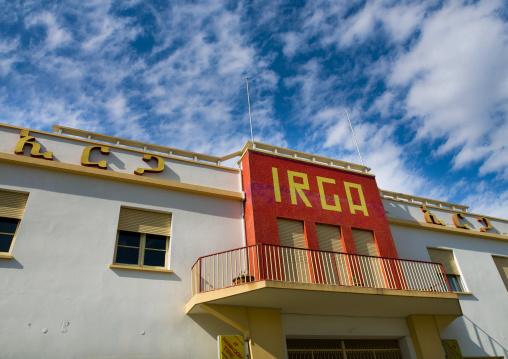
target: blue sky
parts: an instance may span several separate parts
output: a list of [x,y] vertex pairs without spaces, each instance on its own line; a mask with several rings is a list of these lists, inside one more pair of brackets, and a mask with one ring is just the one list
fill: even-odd
[[469,205],[471,211],[508,219],[508,6],[505,0],[459,1],[391,1],[385,0],[241,1],[39,1],[2,1],[0,19],[0,122],[49,131],[56,124],[221,156],[239,150],[250,137],[245,78],[249,77],[255,140],[358,163],[344,110],[348,106],[365,164],[376,174],[379,188]]

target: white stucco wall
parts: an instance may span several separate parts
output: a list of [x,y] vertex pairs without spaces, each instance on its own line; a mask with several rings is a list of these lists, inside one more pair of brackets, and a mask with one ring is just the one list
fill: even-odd
[[[478,236],[471,236],[448,232],[422,229],[391,224],[390,226],[397,250],[400,258],[431,261],[426,247],[433,247],[453,250],[456,263],[461,273],[461,277],[466,286],[466,290],[473,294],[459,294],[459,298],[464,317],[457,319],[440,333],[443,339],[457,339],[464,356],[508,356],[508,294],[493,260],[492,255],[508,256],[508,237],[504,240],[496,240]],[[420,219],[421,210],[418,206],[402,204],[398,202],[384,200],[389,217],[401,217],[405,219],[416,218],[417,221],[424,222],[423,215]],[[454,226],[451,220],[452,212],[431,208],[432,213]],[[506,232],[508,225],[507,221],[493,219],[492,222],[495,232]],[[473,225],[477,223],[476,216],[469,215],[468,221]]]
[[[238,201],[138,185],[11,164],[0,163],[0,188],[29,192],[29,197],[12,250],[13,260],[0,259],[0,358],[212,358],[217,356],[216,335],[234,333],[233,329],[208,315],[186,316],[184,308],[191,295],[191,267],[199,256],[243,246],[242,202]],[[119,213],[121,205],[173,213],[169,255],[169,268],[173,274],[114,269],[108,267],[113,261]],[[239,172],[178,161],[167,163],[172,180],[231,190],[240,190]],[[55,153],[55,160],[79,162],[82,149],[86,144],[50,138],[47,147]],[[108,159],[116,158],[126,169],[136,168],[138,154],[131,154],[127,151],[113,150]],[[0,131],[0,151],[12,153],[18,134],[13,131]],[[61,332],[62,322],[69,322],[67,332]],[[37,141],[44,142],[43,136],[37,136]]]

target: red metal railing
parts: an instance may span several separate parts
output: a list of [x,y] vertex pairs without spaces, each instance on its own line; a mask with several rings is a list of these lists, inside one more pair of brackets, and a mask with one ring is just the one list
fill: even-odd
[[440,292],[451,292],[442,264],[436,263],[359,255],[261,244],[245,247],[201,257],[196,262],[191,269],[192,275],[192,294],[205,292],[257,281],[266,280],[364,287]]

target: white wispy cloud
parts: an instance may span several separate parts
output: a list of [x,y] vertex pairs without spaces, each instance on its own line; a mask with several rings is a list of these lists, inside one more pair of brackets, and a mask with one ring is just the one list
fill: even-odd
[[[16,108],[9,97],[2,97],[4,108],[12,108],[1,116],[7,122],[48,128],[49,120],[64,125],[79,124],[81,128],[184,148],[220,154],[231,152],[242,146],[249,137],[245,83],[245,77],[253,75],[256,86],[250,94],[257,99],[252,112],[256,116],[257,140],[285,142],[273,115],[273,100],[262,92],[275,89],[279,77],[268,68],[272,61],[257,53],[243,28],[244,8],[227,9],[221,1],[191,4],[187,3],[176,4],[160,11],[148,3],[95,1],[84,4],[71,3],[57,7],[49,7],[43,11],[23,12],[26,32],[42,32],[43,41],[32,43],[15,54],[9,50],[19,44],[4,42],[2,48],[7,55],[0,58],[0,70],[6,74],[17,60],[29,63],[34,76],[19,72],[10,73],[10,81],[30,99],[23,109]],[[138,56],[133,44],[140,36],[147,34],[153,37],[153,47]],[[53,111],[62,101],[72,102],[73,114],[67,118],[67,111]],[[137,20],[140,13],[146,13],[154,19],[149,26]],[[75,22],[70,24],[64,20],[67,14],[75,15]],[[65,49],[74,55],[69,56],[55,49]],[[56,91],[52,91],[50,83],[54,85]]]
[[[493,155],[508,158],[508,149],[504,149],[505,140],[496,135],[499,130],[505,130],[508,110],[508,59],[508,27],[496,16],[496,6],[502,4],[492,1],[482,1],[465,7],[456,2],[449,4],[429,18],[422,27],[421,34],[416,45],[397,59],[389,79],[390,85],[409,86],[409,91],[405,103],[408,117],[416,117],[420,119],[416,125],[418,139],[443,138],[444,142],[437,151],[437,155],[455,151],[454,162],[455,168],[462,168],[484,158],[487,162],[482,168],[483,173],[503,171],[508,164],[508,160],[501,161],[489,160]],[[488,165],[496,162],[496,166]]]
[[70,34],[58,24],[54,14],[45,11],[37,14],[30,16],[26,19],[25,24],[27,27],[31,27],[35,25],[41,25],[45,28],[46,34],[46,45],[48,49],[53,49],[57,47],[62,45],[71,40]]

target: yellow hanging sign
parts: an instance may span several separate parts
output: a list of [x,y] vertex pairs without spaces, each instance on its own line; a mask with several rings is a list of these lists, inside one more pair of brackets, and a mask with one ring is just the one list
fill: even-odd
[[463,359],[463,357],[459,346],[457,340],[442,340],[447,359]]
[[219,353],[219,359],[245,359],[243,336],[239,335],[218,335]]

